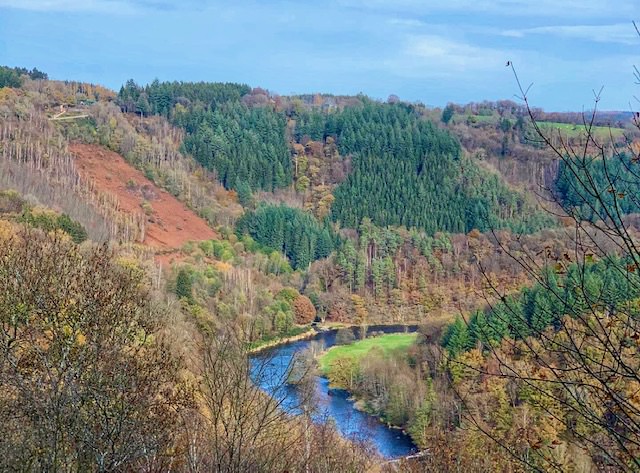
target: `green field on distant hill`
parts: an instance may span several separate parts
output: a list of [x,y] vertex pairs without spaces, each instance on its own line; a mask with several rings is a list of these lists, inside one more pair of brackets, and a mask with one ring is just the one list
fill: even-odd
[[[552,132],[557,135],[558,131],[563,137],[574,138],[586,135],[586,129],[584,125],[580,124],[574,124],[554,122],[539,122],[540,128],[544,131]],[[594,126],[592,132],[596,139],[606,139],[612,137],[615,139],[623,137],[624,129],[604,126]]]

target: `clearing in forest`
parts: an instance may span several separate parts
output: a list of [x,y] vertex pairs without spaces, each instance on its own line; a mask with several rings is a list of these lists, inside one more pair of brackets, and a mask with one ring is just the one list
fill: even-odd
[[70,149],[75,158],[78,171],[83,178],[94,183],[99,191],[115,195],[123,212],[130,213],[138,213],[146,216],[144,244],[159,249],[170,249],[179,248],[189,241],[205,240],[217,238],[215,231],[208,226],[207,222],[166,191],[158,187],[141,172],[128,163],[117,153],[96,145],[80,144],[71,144]]
[[389,354],[393,352],[404,351],[408,350],[415,342],[417,338],[417,333],[399,333],[387,334],[362,340],[346,345],[333,346],[319,358],[319,365],[322,372],[327,373],[333,361],[342,358],[350,358],[357,360],[365,356],[369,351],[375,347],[381,349],[385,354]]
[[[583,124],[572,124],[556,122],[538,122],[538,124],[545,133],[551,133],[556,136],[559,134],[563,137],[570,139],[585,138],[587,135],[586,126]],[[611,138],[616,139],[620,139],[624,137],[625,130],[621,128],[602,126],[593,126],[590,133],[598,140],[603,141]]]

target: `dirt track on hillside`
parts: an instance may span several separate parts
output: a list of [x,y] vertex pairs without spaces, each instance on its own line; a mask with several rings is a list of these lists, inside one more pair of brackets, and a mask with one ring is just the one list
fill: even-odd
[[[172,249],[179,248],[188,241],[213,239],[217,237],[216,233],[209,227],[205,221],[170,194],[158,187],[116,153],[96,145],[72,144],[70,150],[75,158],[78,171],[83,178],[92,180],[100,191],[116,195],[122,211],[129,213],[147,214],[144,244],[159,249]],[[146,201],[146,212],[142,207]]]

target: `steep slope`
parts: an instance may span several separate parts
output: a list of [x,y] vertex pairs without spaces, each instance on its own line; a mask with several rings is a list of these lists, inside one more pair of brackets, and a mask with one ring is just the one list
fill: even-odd
[[143,243],[152,247],[164,249],[177,248],[192,240],[204,240],[216,238],[216,234],[205,221],[170,194],[158,187],[116,153],[96,145],[81,144],[77,143],[70,145],[70,150],[75,158],[78,171],[82,177],[94,182],[99,191],[106,192],[116,196],[123,212],[131,214],[147,215]]

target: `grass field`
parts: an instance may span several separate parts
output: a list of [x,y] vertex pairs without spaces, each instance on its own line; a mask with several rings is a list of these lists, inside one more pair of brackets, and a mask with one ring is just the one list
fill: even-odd
[[471,116],[467,116],[467,119],[471,118],[474,122],[479,123],[489,123],[496,124],[498,121],[499,119],[500,118],[494,115],[469,115]]
[[347,357],[357,359],[364,357],[372,348],[377,347],[383,350],[384,353],[389,353],[406,350],[414,344],[417,337],[417,333],[394,333],[360,340],[348,345],[341,345],[332,347],[319,358],[319,364],[322,372],[326,373],[334,359]]
[[[572,124],[556,122],[545,122],[539,121],[538,124],[543,131],[557,135],[559,131],[563,137],[575,139],[585,135],[585,127],[581,124]],[[604,126],[594,126],[592,131],[596,139],[601,140],[605,140],[613,136],[614,139],[622,138],[625,130],[621,128],[611,128]],[[479,124],[488,124],[497,125],[500,118],[496,115],[469,115],[457,114],[453,117],[458,121],[465,120],[470,120],[474,123]]]
[[[554,122],[539,122],[538,124],[542,130],[549,132],[558,133],[558,131],[564,136],[571,138],[576,138],[586,134],[584,125],[580,125]],[[591,129],[594,135],[597,139],[605,139],[610,138],[611,134],[615,138],[619,138],[623,136],[624,130],[620,128],[612,128],[601,126],[595,126]]]

